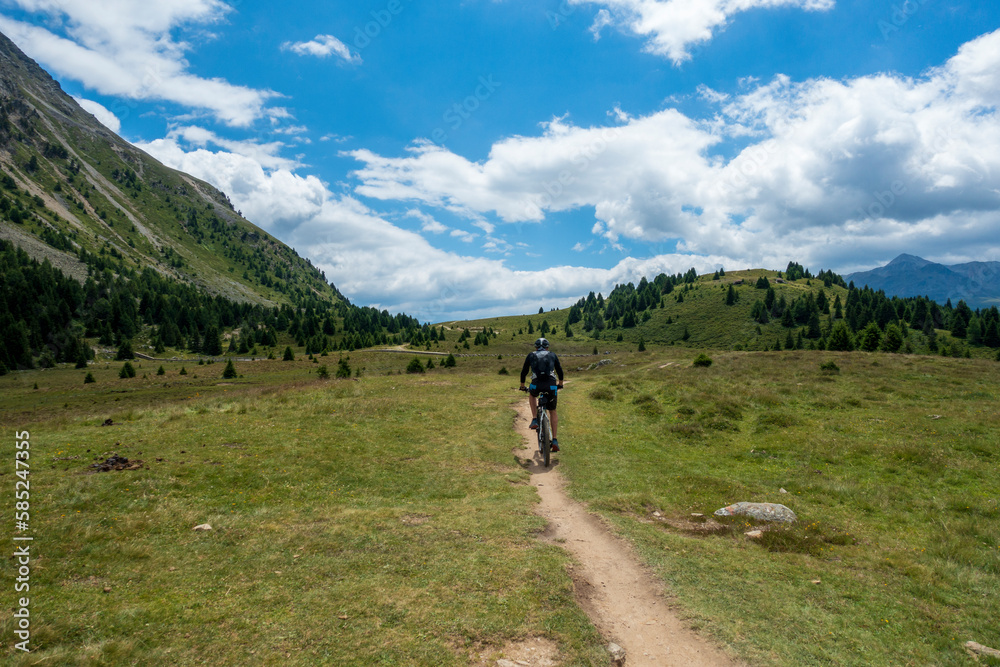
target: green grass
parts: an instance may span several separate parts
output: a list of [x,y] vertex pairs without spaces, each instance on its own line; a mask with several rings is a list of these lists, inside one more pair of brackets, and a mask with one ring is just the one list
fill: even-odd
[[[310,381],[310,363],[258,362],[258,374],[247,378],[248,364],[237,364],[245,379],[223,384],[222,364],[190,367],[187,381],[167,367],[168,386],[109,378],[111,370],[97,369],[98,383],[76,388],[77,371],[57,370],[2,378],[6,427],[31,430],[33,557],[32,584],[32,641],[37,650],[27,657],[6,648],[9,664],[389,664],[462,665],[517,638],[542,635],[556,640],[568,664],[602,664],[601,640],[573,601],[565,554],[534,539],[545,523],[531,512],[536,496],[510,453],[517,444],[509,405],[516,393],[508,381],[433,370],[423,376],[375,375],[356,380]],[[95,473],[88,467],[114,453],[146,462],[143,470]],[[45,398],[73,404],[62,410],[46,410]],[[13,636],[10,617],[0,622],[3,637]],[[194,532],[192,526],[208,522],[212,532]],[[32,396],[40,407],[33,413],[25,409]],[[92,408],[76,393],[100,400]],[[23,379],[41,379],[38,391]]]
[[[691,357],[661,356],[623,368],[600,369],[580,376],[561,399],[561,425],[568,445],[561,455],[572,495],[604,513],[662,577],[690,620],[756,664],[969,664],[961,644],[970,639],[992,646],[1000,644],[995,618],[1000,617],[1000,479],[995,472],[1000,455],[1000,368],[993,362],[887,355],[786,352],[767,354],[716,353],[711,368],[693,367]],[[768,530],[757,542],[743,535],[754,523],[743,519],[705,522],[716,509],[737,501],[780,502],[797,511],[800,521],[791,528]],[[834,376],[819,369],[823,362],[834,359],[842,371]]]
[[[573,600],[565,553],[534,539],[545,523],[531,512],[537,498],[510,452],[519,443],[511,427],[518,379],[496,374],[500,367],[518,368],[530,336],[511,327],[527,318],[511,318],[481,356],[458,357],[458,368],[404,374],[412,355],[362,351],[349,355],[360,379],[319,381],[309,360],[237,362],[238,379],[222,380],[224,365],[183,362],[136,362],[138,378],[118,380],[119,362],[91,364],[97,383],[83,385],[85,371],[68,368],[16,373],[0,378],[0,420],[7,431],[30,429],[32,436],[32,640],[38,650],[26,657],[5,647],[9,664],[467,664],[521,638],[541,635],[556,641],[565,664],[606,665],[600,638]],[[968,665],[962,646],[968,639],[997,648],[1000,586],[999,363],[979,360],[860,353],[708,351],[712,366],[694,367],[695,350],[670,347],[631,353],[627,341],[592,357],[593,340],[573,347],[556,338],[563,361],[570,382],[560,401],[561,468],[572,495],[607,517],[661,580],[688,623],[752,664]],[[799,523],[748,539],[752,521],[713,519],[713,510],[740,500],[782,502],[799,514]],[[95,473],[89,467],[114,453],[146,462],[143,470]],[[0,621],[0,634],[12,637],[10,618]],[[215,530],[195,533],[191,527],[208,522]],[[336,353],[320,361],[336,368]],[[12,464],[0,476],[13,482]]]

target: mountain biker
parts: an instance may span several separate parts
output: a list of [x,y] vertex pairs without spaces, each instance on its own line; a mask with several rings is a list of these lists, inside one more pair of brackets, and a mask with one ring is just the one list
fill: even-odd
[[549,342],[544,338],[539,338],[534,343],[535,351],[527,355],[520,374],[520,389],[525,391],[525,379],[530,369],[532,376],[531,383],[527,390],[529,394],[529,404],[532,416],[532,421],[529,428],[537,430],[539,426],[537,400],[538,395],[543,392],[549,394],[548,407],[552,433],[552,446],[551,451],[555,452],[559,451],[557,437],[557,419],[556,406],[557,390],[563,388],[563,371],[557,356],[549,350]]

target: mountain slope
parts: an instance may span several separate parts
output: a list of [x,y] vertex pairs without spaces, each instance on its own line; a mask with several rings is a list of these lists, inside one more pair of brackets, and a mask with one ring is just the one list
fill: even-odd
[[0,38],[0,236],[15,243],[39,260],[47,257],[53,265],[82,280],[88,268],[146,267],[230,299],[267,305],[297,302],[308,296],[334,302],[344,299],[317,269],[290,248],[241,217],[223,193],[204,182],[167,167],[115,135],[62,91],[61,86],[5,36]]
[[859,286],[867,286],[885,291],[888,296],[926,296],[940,303],[944,303],[950,299],[953,303],[963,300],[973,308],[987,307],[1000,304],[1000,262],[978,262],[949,266],[928,261],[912,255],[902,254],[885,266],[870,270],[846,275],[845,279]]

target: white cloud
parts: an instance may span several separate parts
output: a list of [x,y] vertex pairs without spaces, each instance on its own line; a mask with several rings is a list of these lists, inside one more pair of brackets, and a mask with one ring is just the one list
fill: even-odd
[[[538,137],[513,136],[495,143],[484,161],[474,162],[441,147],[418,141],[404,157],[386,157],[364,150],[348,152],[363,164],[356,172],[358,194],[386,200],[414,201],[476,216],[493,215],[506,222],[539,222],[552,212],[592,207],[595,221],[592,233],[620,249],[623,238],[695,255],[738,258],[734,265],[782,267],[791,259],[829,268],[852,268],[885,260],[890,247],[935,256],[973,246],[994,254],[1000,250],[996,229],[1000,218],[1000,125],[997,114],[1000,92],[1000,30],[965,44],[954,58],[916,79],[881,74],[840,81],[817,79],[796,83],[783,75],[734,97],[702,91],[720,109],[714,118],[702,122],[669,108],[640,118],[616,113],[624,121],[615,127],[579,127],[560,117],[546,124]],[[746,146],[729,160],[715,152],[734,140]]]
[[334,55],[346,62],[359,65],[362,61],[360,55],[351,52],[345,44],[334,36],[321,34],[316,36],[312,41],[294,43],[288,42],[282,45],[282,50],[289,50],[299,55],[309,55],[324,58]]
[[716,31],[725,27],[730,17],[740,12],[756,8],[795,7],[807,10],[825,10],[834,7],[834,0],[568,0],[570,5],[594,4],[608,8],[599,10],[591,30],[596,38],[604,26],[617,23],[637,35],[647,38],[645,50],[653,54],[669,57],[676,65],[691,58],[691,46],[710,40]]
[[203,78],[190,73],[184,55],[190,45],[173,37],[176,30],[220,22],[231,8],[219,0],[169,0],[142,3],[131,0],[108,0],[100,2],[88,0],[8,0],[26,11],[46,14],[48,29],[0,16],[0,29],[30,56],[60,76],[76,80],[99,93],[134,100],[161,100],[208,112],[224,123],[234,126],[245,126],[269,114],[266,105],[277,93],[231,84],[218,78]]
[[[501,260],[463,255],[438,249],[418,233],[402,229],[375,213],[354,197],[334,194],[313,176],[301,176],[286,169],[267,169],[247,151],[243,154],[197,147],[183,138],[204,136],[194,132],[138,145],[171,167],[183,170],[222,189],[249,220],[274,233],[313,261],[342,292],[355,302],[395,312],[405,312],[431,322],[517,312],[534,313],[541,303],[547,308],[567,306],[591,290],[609,292],[614,285],[665,272],[683,272],[693,265],[700,271],[711,271],[720,264],[736,265],[732,258],[696,258],[674,254],[641,260],[626,258],[610,269],[562,266],[536,271],[512,270]],[[423,222],[423,230],[437,233],[449,230],[430,215],[411,208],[404,214]],[[513,247],[504,240],[487,236],[483,247],[489,252],[505,252]],[[472,241],[477,235],[455,229],[456,238]],[[213,143],[206,137],[203,146]]]
[[609,11],[605,9],[598,10],[598,12],[593,23],[590,28],[590,30],[594,37],[595,41],[599,40],[601,35],[601,31],[606,27],[613,24],[614,21]]
[[84,110],[93,115],[104,125],[110,129],[116,134],[120,132],[121,123],[117,116],[98,102],[84,98],[74,97],[76,101]]
[[[289,162],[269,155],[257,144],[216,141],[198,128],[186,128],[187,132],[176,132],[163,139],[136,145],[167,165],[213,184],[229,196],[237,208],[251,221],[279,235],[315,217],[321,210],[328,191],[318,178],[311,175],[303,177],[292,172]],[[242,152],[212,151],[205,148],[211,143],[225,146]]]
[[466,231],[457,229],[453,229],[449,235],[462,241],[467,243],[471,243],[478,236]]
[[406,216],[418,219],[422,222],[421,230],[427,232],[435,234],[441,234],[450,229],[435,219],[431,216],[417,209],[410,209],[406,211]]

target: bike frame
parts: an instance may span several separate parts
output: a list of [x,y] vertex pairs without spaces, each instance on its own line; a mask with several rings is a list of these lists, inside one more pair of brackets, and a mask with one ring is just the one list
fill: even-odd
[[[537,436],[538,438],[539,451],[542,455],[544,466],[548,467],[550,462],[552,435],[551,424],[547,407],[550,394],[546,392],[540,392],[538,398],[538,414],[539,424]],[[550,391],[557,391],[556,387],[551,387]]]

